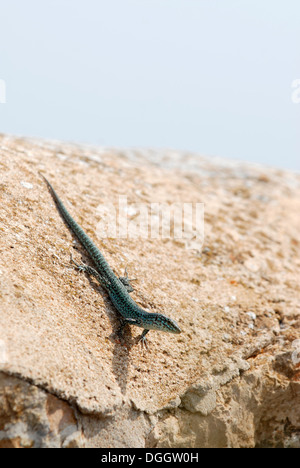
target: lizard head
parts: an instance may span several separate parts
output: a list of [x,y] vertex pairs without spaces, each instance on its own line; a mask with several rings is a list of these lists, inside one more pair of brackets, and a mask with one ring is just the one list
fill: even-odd
[[158,313],[148,313],[146,319],[148,323],[143,325],[145,328],[149,329],[178,334],[182,332],[179,326],[176,321],[162,314]]
[[179,326],[176,321],[168,317],[165,317],[165,325],[167,329],[168,332],[177,334],[181,333],[181,330]]

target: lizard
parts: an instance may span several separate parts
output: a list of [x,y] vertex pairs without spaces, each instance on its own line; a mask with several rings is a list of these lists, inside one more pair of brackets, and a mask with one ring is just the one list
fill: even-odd
[[71,255],[71,260],[76,266],[78,270],[96,278],[99,283],[107,292],[112,303],[119,314],[121,324],[118,333],[121,337],[125,324],[134,325],[144,329],[138,340],[147,346],[146,335],[150,330],[156,330],[178,334],[182,332],[176,321],[161,313],[148,312],[139,306],[132,298],[129,293],[133,291],[131,284],[126,271],[126,277],[118,277],[111,268],[103,255],[95,244],[70,214],[50,183],[42,174],[40,174],[44,180],[53,199],[60,215],[67,226],[88,254],[94,265],[94,268],[88,265],[75,263]]

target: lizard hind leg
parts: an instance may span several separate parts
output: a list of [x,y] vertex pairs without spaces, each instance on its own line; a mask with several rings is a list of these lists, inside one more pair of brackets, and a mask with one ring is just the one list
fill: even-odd
[[132,281],[136,281],[137,280],[136,278],[130,279],[129,279],[127,270],[125,267],[125,276],[121,277],[120,275],[119,279],[125,287],[128,293],[130,293],[134,291],[134,289],[131,284]]
[[78,271],[87,273],[88,275],[93,276],[96,278],[100,285],[106,289],[109,287],[109,281],[101,275],[93,268],[85,264],[78,264],[73,258],[72,253],[70,253],[70,262],[73,263]]

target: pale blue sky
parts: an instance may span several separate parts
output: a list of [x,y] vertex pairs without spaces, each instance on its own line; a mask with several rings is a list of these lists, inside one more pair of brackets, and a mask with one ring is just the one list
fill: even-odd
[[108,146],[166,148],[189,150],[203,154],[253,161],[276,166],[300,170],[300,105],[292,102],[292,81],[300,78],[300,0],[25,0],[0,1],[0,79],[6,82],[6,103],[0,103],[0,132],[91,143]]

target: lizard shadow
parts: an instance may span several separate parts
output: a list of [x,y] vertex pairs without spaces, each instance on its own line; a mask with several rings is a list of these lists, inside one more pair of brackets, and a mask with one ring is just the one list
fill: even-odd
[[[105,308],[105,312],[111,324],[112,332],[107,338],[114,344],[112,363],[112,370],[122,394],[126,394],[129,371],[130,359],[130,350],[137,343],[137,339],[132,337],[131,327],[127,324],[124,328],[121,335],[119,333],[121,321],[121,316],[111,303],[109,296],[106,290],[98,283],[96,279],[92,278],[89,274],[85,272],[85,275],[94,291],[101,295],[104,301]],[[76,247],[75,249],[79,252],[83,263],[88,264],[92,263],[82,250]]]

